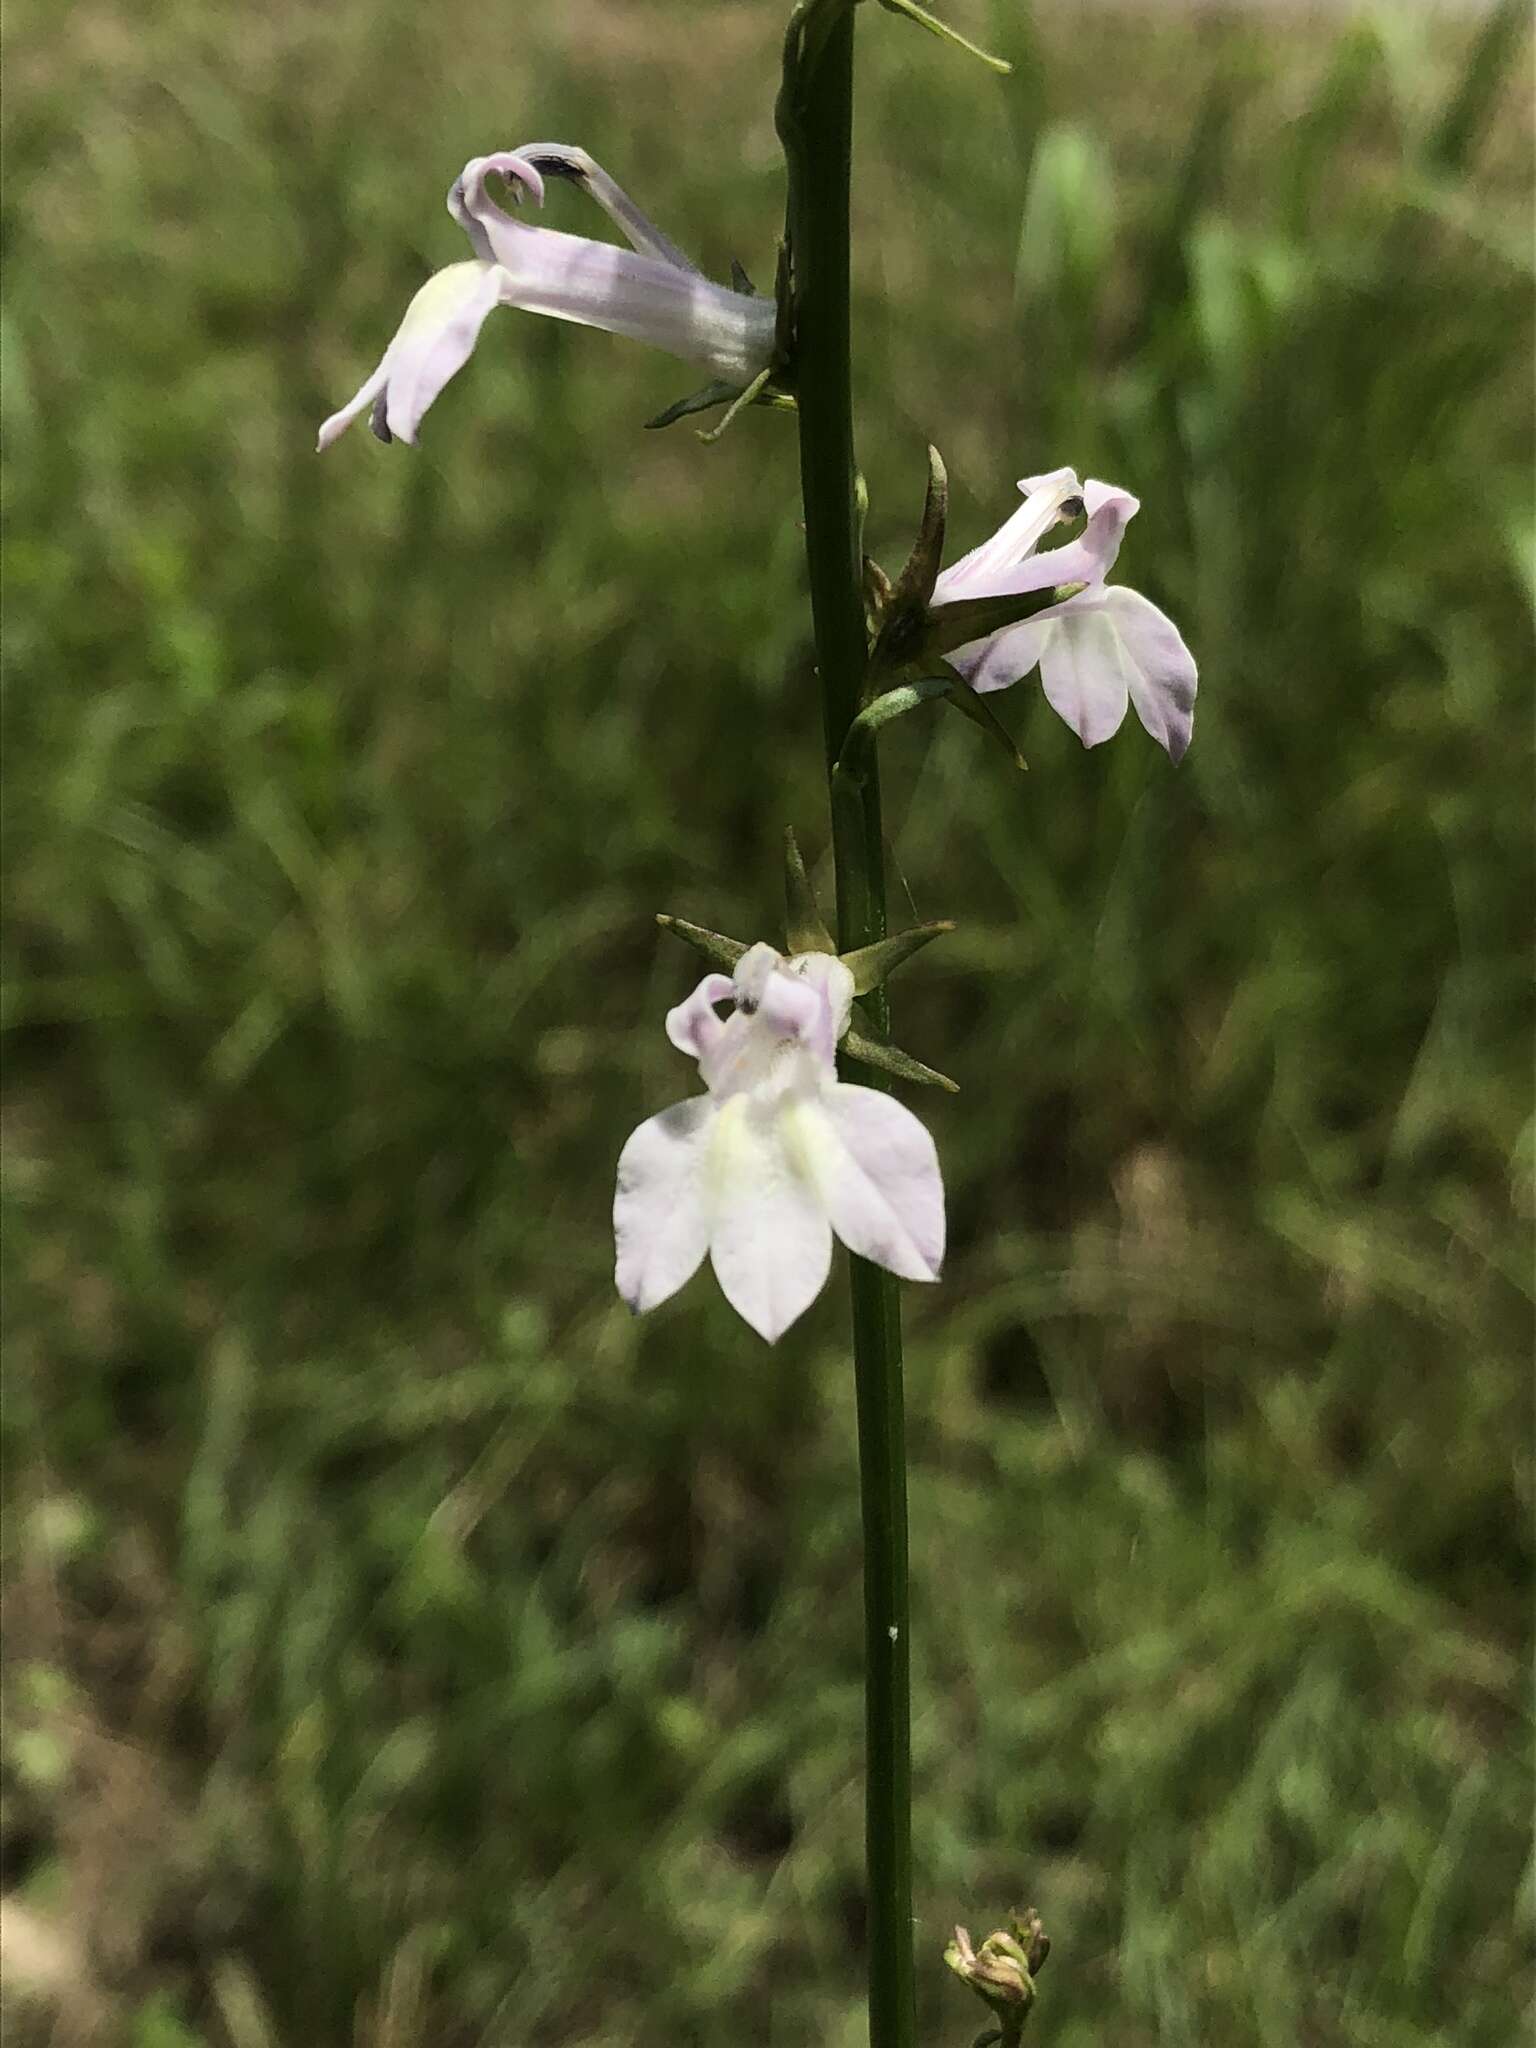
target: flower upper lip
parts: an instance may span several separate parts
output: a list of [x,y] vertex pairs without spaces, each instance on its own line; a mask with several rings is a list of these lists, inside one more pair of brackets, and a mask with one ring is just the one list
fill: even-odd
[[[447,203],[450,214],[474,240],[485,233],[479,216],[487,205],[501,212],[483,186],[486,173],[497,172],[510,181],[514,203],[521,203],[520,185],[526,188],[536,204],[543,205],[546,177],[576,183],[619,227],[635,252],[652,256],[692,275],[704,276],[698,266],[658,228],[588,152],[575,145],[551,142],[518,146],[516,150],[471,160],[450,191]],[[477,252],[490,256],[489,242]]]
[[545,183],[538,165],[523,150],[498,152],[470,160],[450,188],[445,204],[447,211],[469,238],[477,259],[491,263],[496,259],[483,214],[488,208],[509,219],[486,190],[484,180],[489,173],[496,172],[506,181],[515,203],[520,204],[523,189],[542,208],[545,196]]

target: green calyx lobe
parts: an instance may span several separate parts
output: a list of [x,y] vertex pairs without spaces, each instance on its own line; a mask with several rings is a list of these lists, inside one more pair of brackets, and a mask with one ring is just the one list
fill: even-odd
[[959,1093],[959,1086],[955,1081],[912,1057],[867,1029],[851,1026],[842,1039],[840,1049],[854,1060],[899,1079],[920,1085],[937,1087],[949,1093]]
[[791,953],[815,952],[835,953],[836,949],[832,936],[821,915],[812,884],[792,826],[785,829],[785,865],[786,939]]
[[910,554],[894,585],[867,556],[864,563],[865,596],[873,640],[870,668],[873,675],[901,673],[922,656],[932,595],[940,572],[947,525],[948,499],[947,471],[937,448],[928,448],[929,477],[921,523]]
[[[785,834],[786,947],[789,954],[822,953],[839,957],[852,976],[854,997],[866,996],[882,987],[890,974],[928,944],[956,928],[951,920],[930,921],[840,956],[820,912],[812,883],[792,827]],[[871,1025],[850,1027],[842,1039],[842,1050],[851,1058],[900,1079],[957,1092],[957,1084],[885,1040]],[[690,946],[714,968],[729,973],[748,949],[748,943],[663,912],[656,920],[660,926]]]
[[862,996],[883,985],[891,973],[914,954],[935,939],[953,932],[957,928],[952,919],[928,922],[888,936],[883,940],[840,956],[843,964],[853,976],[855,996]]
[[1069,596],[1082,586],[933,604],[945,544],[949,495],[946,469],[938,449],[928,447],[928,483],[919,530],[906,562],[894,584],[868,556],[863,559],[864,601],[872,644],[867,701],[848,731],[838,770],[857,777],[864,750],[883,726],[928,702],[943,700],[967,717],[1022,770],[1027,764],[1000,720],[947,662],[947,656],[966,645],[1035,616]]
[[1033,618],[1084,587],[1079,585],[1045,589],[1013,595],[956,600],[933,607],[926,614],[926,629],[921,639],[920,658],[926,660],[942,659],[956,649]]
[[896,605],[917,603],[926,608],[931,601],[941,566],[946,535],[949,497],[946,467],[937,448],[930,444],[928,451],[929,475],[924,507],[917,538],[894,587],[893,600]]
[[655,916],[657,924],[689,945],[712,966],[725,972],[731,972],[748,949],[748,944],[669,914],[659,913]]

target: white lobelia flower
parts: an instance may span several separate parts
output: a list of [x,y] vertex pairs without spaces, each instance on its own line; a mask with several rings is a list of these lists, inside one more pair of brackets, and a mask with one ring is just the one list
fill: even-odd
[[[881,1092],[837,1081],[834,1048],[849,1022],[853,975],[832,955],[813,953],[785,959],[764,943],[745,952],[732,975],[710,974],[665,1020],[672,1045],[695,1058],[708,1090],[647,1120],[629,1137],[618,1163],[614,1212],[617,1290],[637,1313],[656,1307],[687,1283],[708,1253],[728,1302],[771,1343],[812,1303],[828,1276],[833,1232],[850,1250],[908,1279],[933,1282],[939,1275],[946,1240],[942,1181],[933,1139],[912,1112]],[[714,1006],[727,1001],[736,1008],[723,1020]]]
[[[1192,732],[1198,670],[1174,623],[1148,600],[1129,588],[1105,584],[1139,500],[1119,488],[1093,480],[1081,485],[1072,470],[1019,481],[1026,501],[991,538],[937,577],[932,603],[1009,595],[1081,585],[1083,589],[1025,621],[957,649],[946,657],[976,692],[1007,688],[1039,665],[1044,695],[1056,711],[1090,748],[1114,735],[1132,704],[1146,730],[1176,763],[1186,751]],[[1039,542],[1063,517],[1086,509],[1084,533],[1065,545],[1039,553]]]
[[[421,418],[443,387],[472,353],[485,318],[498,305],[513,306],[652,344],[743,387],[769,364],[777,327],[774,301],[710,282],[585,153],[567,145],[540,144],[471,160],[448,194],[448,210],[468,236],[474,256],[437,272],[418,292],[377,368],[348,404],[323,422],[317,444],[324,450],[365,411],[378,438],[414,443]],[[494,172],[518,201],[523,191],[542,205],[546,174],[571,179],[581,185],[623,230],[630,249],[522,223],[506,212],[488,192],[486,180]]]

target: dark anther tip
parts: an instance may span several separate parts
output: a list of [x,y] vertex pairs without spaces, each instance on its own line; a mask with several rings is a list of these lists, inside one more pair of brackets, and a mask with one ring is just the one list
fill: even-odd
[[578,182],[583,174],[579,166],[566,154],[539,152],[526,155],[526,161],[547,178],[565,178]]

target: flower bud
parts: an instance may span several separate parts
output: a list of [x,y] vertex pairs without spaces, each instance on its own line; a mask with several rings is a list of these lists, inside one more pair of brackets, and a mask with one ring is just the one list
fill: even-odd
[[1035,1977],[1051,1949],[1038,1914],[1031,1908],[1025,1913],[1012,1915],[1007,1929],[994,1931],[975,1949],[965,1928],[957,1926],[945,1953],[945,1962],[973,1990],[998,2020],[1000,2048],[1012,2048],[1020,2039],[1025,2019],[1035,2000]]

